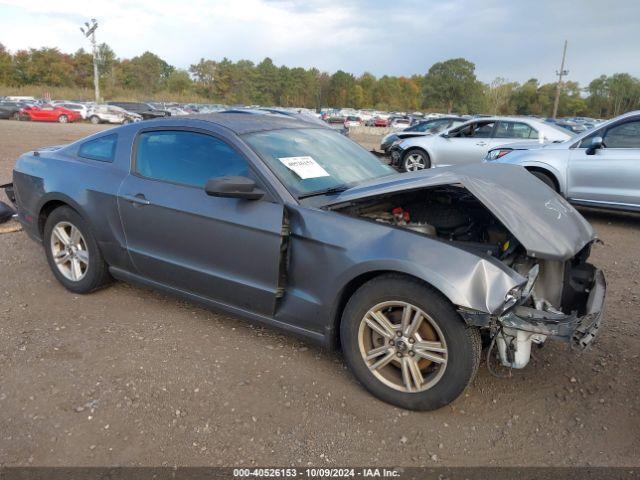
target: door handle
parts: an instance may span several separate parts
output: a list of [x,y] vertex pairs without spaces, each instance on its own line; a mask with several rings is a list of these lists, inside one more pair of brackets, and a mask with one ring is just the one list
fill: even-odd
[[478,146],[486,146],[487,144],[486,142],[482,141],[478,142],[475,144]]
[[141,206],[150,205],[150,202],[143,194],[139,193],[135,195],[127,195],[129,194],[121,195],[123,199],[130,202]]

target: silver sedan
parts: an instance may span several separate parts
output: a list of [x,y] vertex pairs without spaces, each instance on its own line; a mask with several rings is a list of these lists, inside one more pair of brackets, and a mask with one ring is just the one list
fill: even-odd
[[623,210],[640,211],[640,111],[634,111],[615,118],[566,142],[557,144],[539,145],[528,143],[506,145],[489,150],[485,161],[506,163],[523,166],[548,185],[576,205],[591,206]]
[[541,143],[561,142],[572,138],[573,134],[566,130],[533,118],[525,117],[489,117],[472,119],[461,125],[447,130],[440,134],[407,139],[391,148],[392,163],[399,165],[402,171],[414,171],[434,167],[476,163],[480,163],[490,149],[506,143],[525,140]]

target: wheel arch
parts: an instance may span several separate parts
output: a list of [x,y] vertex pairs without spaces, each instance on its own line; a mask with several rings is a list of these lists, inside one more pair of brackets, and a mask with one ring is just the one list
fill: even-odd
[[80,206],[71,198],[63,194],[52,193],[44,197],[41,201],[38,210],[37,223],[38,233],[42,239],[44,235],[44,229],[48,216],[56,209],[63,206],[70,207],[86,220],[86,218]]
[[428,281],[421,277],[405,271],[390,269],[377,269],[364,272],[352,278],[341,288],[338,294],[332,310],[331,320],[327,330],[327,343],[329,348],[333,350],[339,349],[340,343],[340,326],[343,312],[349,300],[358,289],[371,280],[380,276],[387,275],[395,275],[416,280],[433,290],[455,306],[455,304],[448,295]]
[[556,188],[556,192],[562,192],[562,189],[560,185],[559,180],[557,176],[551,169],[536,165],[528,165],[524,167],[527,171],[532,172],[538,172],[543,174],[549,177],[553,182]]

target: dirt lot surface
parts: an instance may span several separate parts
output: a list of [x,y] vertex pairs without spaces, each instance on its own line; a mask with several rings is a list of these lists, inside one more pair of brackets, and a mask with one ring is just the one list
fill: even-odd
[[[77,296],[63,289],[50,273],[41,247],[21,232],[0,234],[0,465],[313,465],[317,466],[426,465],[599,465],[638,466],[640,455],[640,216],[584,211],[605,243],[594,248],[592,260],[606,271],[609,289],[606,321],[598,342],[586,352],[569,352],[563,344],[550,344],[535,353],[536,357],[528,367],[507,380],[494,379],[482,365],[473,386],[451,406],[429,413],[406,412],[377,401],[361,388],[345,368],[339,353],[325,352],[300,340],[149,291],[121,283],[87,296]],[[0,183],[9,180],[16,156],[34,147],[64,143],[106,127],[0,121]],[[357,139],[371,147],[376,139]]]

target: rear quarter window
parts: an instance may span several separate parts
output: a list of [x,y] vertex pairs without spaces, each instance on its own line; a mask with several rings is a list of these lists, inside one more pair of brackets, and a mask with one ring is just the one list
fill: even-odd
[[79,148],[78,155],[83,158],[105,162],[113,162],[114,160],[117,141],[117,134],[111,134],[94,139],[83,143]]

